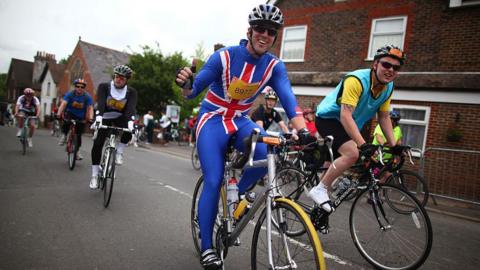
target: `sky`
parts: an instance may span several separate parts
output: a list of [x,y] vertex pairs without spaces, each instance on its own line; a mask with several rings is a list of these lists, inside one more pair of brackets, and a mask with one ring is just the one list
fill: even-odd
[[81,1],[63,0],[44,0],[40,1],[24,0],[0,0],[0,73],[7,73],[12,58],[32,61],[37,51],[43,51],[55,55],[57,61],[71,54],[80,36],[83,41],[121,51],[142,53],[141,46],[148,45],[155,48],[159,44],[160,51],[166,56],[181,51],[184,57],[191,58],[194,54],[200,43],[207,53],[213,51],[213,44],[220,43],[228,46],[238,44],[240,39],[245,38],[248,26],[248,15],[253,7],[266,2],[266,0],[185,0],[178,1],[162,0],[85,0]]

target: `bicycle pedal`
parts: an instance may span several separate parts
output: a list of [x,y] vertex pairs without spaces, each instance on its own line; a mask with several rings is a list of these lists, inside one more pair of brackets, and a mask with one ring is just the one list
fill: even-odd
[[239,237],[238,236],[233,245],[236,246],[240,246],[241,245],[241,241]]
[[322,234],[326,234],[325,235],[329,233],[329,229],[327,228],[323,228],[319,230]]

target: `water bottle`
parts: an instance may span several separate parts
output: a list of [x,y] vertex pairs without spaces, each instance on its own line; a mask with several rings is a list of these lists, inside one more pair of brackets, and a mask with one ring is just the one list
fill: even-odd
[[236,178],[233,177],[228,180],[227,185],[227,204],[229,213],[232,218],[234,216],[234,212],[238,202],[238,189],[237,182]]
[[351,185],[351,181],[349,178],[342,176],[337,180],[337,183],[333,189],[333,195],[334,197],[338,197],[342,195],[350,186]]
[[234,218],[237,220],[239,220],[242,216],[246,214],[251,207],[251,203],[253,203],[255,199],[255,193],[252,192],[248,192],[244,195],[240,195],[240,201],[235,211],[234,212]]

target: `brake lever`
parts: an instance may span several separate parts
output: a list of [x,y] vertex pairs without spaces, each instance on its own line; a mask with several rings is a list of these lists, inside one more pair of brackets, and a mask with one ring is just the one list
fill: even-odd
[[336,167],[334,161],[334,157],[332,147],[333,149],[333,143],[334,137],[330,135],[326,136],[326,144],[329,151],[329,153],[332,163],[333,168],[336,169]]
[[412,152],[410,148],[407,152],[408,157],[409,159],[409,161],[413,166],[414,164],[412,157]]
[[384,166],[385,165],[383,159],[383,153],[382,148],[380,145],[377,149],[380,163]]

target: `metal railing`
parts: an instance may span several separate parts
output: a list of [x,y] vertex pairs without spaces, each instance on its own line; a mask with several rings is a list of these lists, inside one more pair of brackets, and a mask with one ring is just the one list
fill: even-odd
[[428,184],[430,193],[435,204],[434,196],[480,205],[480,151],[461,149],[455,149],[430,147],[426,149],[420,157],[419,173],[424,177]]

